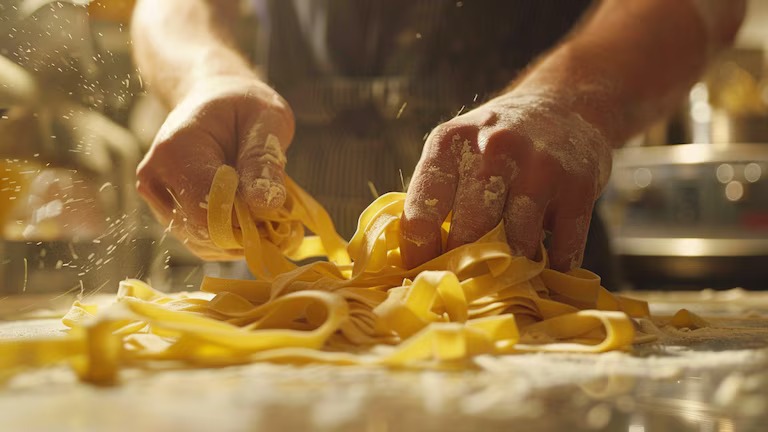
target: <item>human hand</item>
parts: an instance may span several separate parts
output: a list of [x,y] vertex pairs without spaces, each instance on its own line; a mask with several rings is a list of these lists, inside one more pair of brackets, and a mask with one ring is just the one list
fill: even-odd
[[212,77],[192,86],[180,103],[173,109],[160,129],[150,150],[138,167],[138,190],[160,222],[164,224],[200,258],[212,260],[235,259],[237,254],[219,249],[211,242],[207,227],[207,196],[214,176],[219,166],[229,164],[237,169],[240,179],[239,190],[252,211],[282,207],[286,194],[284,183],[285,150],[291,141],[294,131],[294,117],[286,102],[271,88],[254,78],[234,77]]
[[581,265],[593,205],[611,173],[611,147],[601,132],[557,99],[540,95],[511,93],[492,100],[474,110],[450,120],[434,129],[428,138],[410,184],[401,224],[401,253],[405,265],[411,269],[441,254],[441,224],[452,211],[452,221],[447,243],[448,250],[476,241],[503,220],[508,242],[514,254],[536,259],[545,230],[552,232],[549,256],[551,268],[564,272]]

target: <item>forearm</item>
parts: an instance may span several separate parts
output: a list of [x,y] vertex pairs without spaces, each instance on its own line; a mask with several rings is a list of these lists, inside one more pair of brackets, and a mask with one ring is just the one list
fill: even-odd
[[237,50],[233,35],[229,29],[237,14],[237,1],[227,0],[139,0],[134,11],[131,31],[134,45],[135,59],[144,79],[169,107],[174,107],[195,83],[215,75],[244,76],[256,76],[248,63]]
[[586,24],[539,63],[514,85],[511,92],[534,93],[558,98],[602,132],[613,145],[619,144],[660,116],[670,113],[703,71],[711,56],[731,42],[743,18],[744,4],[743,0],[604,0]]

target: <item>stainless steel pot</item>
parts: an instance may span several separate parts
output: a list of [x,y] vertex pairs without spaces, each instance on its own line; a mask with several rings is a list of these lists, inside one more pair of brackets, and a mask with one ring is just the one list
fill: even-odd
[[747,286],[764,289],[768,288],[768,144],[729,144],[725,146],[710,144],[685,144],[668,146],[627,148],[616,152],[612,180],[603,197],[601,210],[613,235],[616,252],[621,256],[628,279],[637,286],[681,285],[702,286]]

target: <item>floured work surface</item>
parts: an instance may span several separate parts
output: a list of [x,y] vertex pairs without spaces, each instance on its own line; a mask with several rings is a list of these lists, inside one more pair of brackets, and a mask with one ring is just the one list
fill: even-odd
[[[686,305],[705,319],[709,325],[692,331],[663,325],[670,318],[658,318],[655,329],[645,322],[646,329],[659,334],[659,342],[636,346],[633,351],[596,354],[534,353],[500,357],[478,356],[476,369],[460,371],[404,371],[381,367],[316,365],[296,366],[263,363],[215,369],[189,369],[158,371],[126,369],[120,386],[98,387],[81,383],[65,365],[24,373],[13,378],[0,393],[3,431],[78,431],[82,430],[143,431],[188,430],[201,431],[306,430],[329,431],[508,431],[525,424],[525,430],[655,430],[698,431],[705,430],[764,431],[768,388],[768,293],[728,292],[739,299],[696,302],[685,292]],[[55,319],[0,324],[0,338],[23,337],[52,334],[66,328]],[[651,302],[651,311],[680,308],[676,293],[663,293],[664,302]],[[738,303],[752,303],[748,315],[735,310]],[[713,307],[719,310],[714,318],[707,314]]]

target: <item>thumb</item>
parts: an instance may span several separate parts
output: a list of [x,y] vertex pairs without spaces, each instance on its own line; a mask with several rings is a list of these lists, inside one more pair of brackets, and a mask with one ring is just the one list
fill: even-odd
[[240,192],[253,213],[260,210],[281,208],[284,204],[286,197],[286,190],[284,184],[285,167],[286,161],[281,141],[275,133],[267,132],[264,124],[257,124],[247,135],[245,139],[241,144],[237,164],[237,169],[240,176]]

